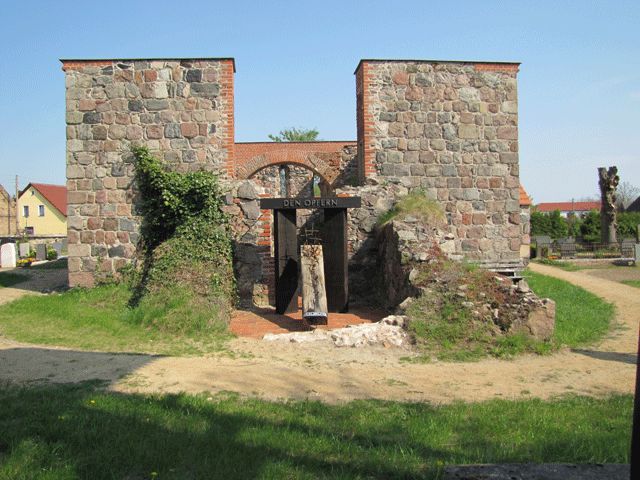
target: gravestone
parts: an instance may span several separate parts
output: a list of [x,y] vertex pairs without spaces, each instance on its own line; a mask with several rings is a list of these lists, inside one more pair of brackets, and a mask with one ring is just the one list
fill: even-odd
[[636,244],[635,245],[634,258],[637,265],[639,261],[640,263],[640,243]]
[[46,250],[47,252],[46,244],[36,244],[36,261],[39,261],[46,260]]
[[558,244],[560,249],[560,254],[562,258],[574,258],[576,255],[576,246],[574,238],[571,237],[567,238],[558,240]]
[[62,245],[62,249],[63,251],[67,251],[68,247],[68,240],[67,238],[63,238],[61,243]]
[[23,242],[19,244],[19,253],[20,257],[28,257],[30,250],[30,244],[27,242]]
[[550,237],[545,235],[540,235],[535,237],[534,235],[533,240],[536,244],[536,256],[539,258],[543,258],[547,256],[550,252],[552,241]]
[[63,246],[61,242],[55,242],[52,244],[52,248],[56,251],[58,257],[61,256],[62,252],[62,248]]
[[0,248],[0,266],[3,268],[16,268],[16,243],[5,243]]
[[621,245],[621,257],[624,258],[633,258],[634,256],[635,240],[631,238],[627,238],[622,240]]

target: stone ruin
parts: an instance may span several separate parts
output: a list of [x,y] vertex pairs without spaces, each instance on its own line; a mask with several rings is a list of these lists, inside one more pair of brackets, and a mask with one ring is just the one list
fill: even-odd
[[[66,89],[69,285],[90,287],[100,277],[112,274],[135,258],[140,224],[130,145],[145,145],[171,168],[183,172],[203,169],[218,173],[226,192],[226,209],[231,218],[235,245],[235,265],[240,301],[246,307],[273,304],[274,265],[271,210],[260,210],[259,198],[285,196],[310,196],[319,190],[323,196],[353,195],[362,197],[362,208],[350,210],[348,222],[350,293],[355,297],[371,294],[371,279],[379,274],[380,232],[375,228],[378,217],[412,189],[421,188],[428,197],[438,202],[446,215],[446,224],[432,238],[452,258],[466,258],[496,270],[516,270],[522,267],[521,246],[528,243],[528,216],[521,213],[519,198],[517,63],[415,60],[361,60],[355,71],[357,141],[286,143],[258,142],[235,142],[234,105],[235,60],[231,58],[198,58],[190,59],[148,59],[62,60]],[[402,301],[402,287],[392,282],[381,286],[390,304]],[[321,213],[311,210],[300,216],[299,227],[322,222]]]

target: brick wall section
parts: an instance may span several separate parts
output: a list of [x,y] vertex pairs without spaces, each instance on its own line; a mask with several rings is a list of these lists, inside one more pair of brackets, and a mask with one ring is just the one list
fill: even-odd
[[356,90],[358,154],[358,176],[360,184],[364,183],[366,177],[370,177],[375,175],[375,168],[374,163],[375,153],[373,139],[375,138],[374,125],[374,119],[371,104],[371,87],[372,75],[369,63],[362,62],[356,71]]
[[246,179],[251,177],[260,170],[273,165],[289,164],[303,166],[317,173],[332,186],[354,166],[349,164],[355,160],[356,142],[350,141],[319,141],[317,142],[259,142],[239,143],[235,144],[235,177],[239,179]]
[[63,60],[66,88],[69,279],[70,286],[91,286],[97,276],[110,273],[127,263],[134,256],[138,237],[139,220],[134,207],[136,193],[133,187],[133,168],[130,151],[131,144],[143,144],[177,171],[211,170],[225,175],[233,168],[231,163],[234,143],[233,120],[233,59],[155,60]]
[[221,62],[221,88],[220,97],[222,104],[222,109],[225,113],[226,125],[223,134],[224,144],[224,148],[227,153],[225,165],[225,170],[227,177],[233,178],[235,171],[235,126],[234,93],[234,74],[235,70],[234,61],[230,59],[226,59]]
[[366,176],[399,183],[409,188],[422,187],[430,197],[440,202],[447,214],[451,231],[456,237],[456,251],[470,259],[491,263],[518,261],[521,241],[519,190],[517,89],[517,64],[388,60],[362,60],[356,71],[356,78],[362,93],[358,103],[358,143],[365,148],[361,157]]

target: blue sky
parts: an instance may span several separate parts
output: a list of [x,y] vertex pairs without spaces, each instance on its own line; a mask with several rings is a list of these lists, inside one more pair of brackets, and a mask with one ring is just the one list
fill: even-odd
[[58,58],[94,58],[231,56],[236,58],[236,141],[265,141],[268,135],[290,126],[318,128],[322,139],[356,139],[354,70],[360,58],[399,58],[522,61],[519,75],[521,180],[535,202],[569,200],[597,194],[597,166],[618,165],[622,179],[640,187],[640,2],[544,2],[492,2],[488,1],[426,2],[360,2],[338,1],[306,2],[124,1],[92,2],[4,0],[0,12],[0,183],[11,187],[15,173],[20,175],[22,187],[29,181],[64,183],[65,175],[64,81]]

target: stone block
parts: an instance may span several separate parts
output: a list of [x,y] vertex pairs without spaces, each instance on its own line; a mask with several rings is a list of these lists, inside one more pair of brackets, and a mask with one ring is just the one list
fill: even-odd
[[69,272],[69,287],[82,287],[89,288],[93,287],[95,282],[93,274],[88,272],[77,271],[79,272]]
[[164,131],[166,139],[167,138],[179,138],[181,135],[181,131],[180,124],[176,123],[168,123],[165,127],[165,131]]
[[555,302],[550,299],[543,299],[541,304],[532,310],[524,324],[516,326],[516,330],[521,330],[527,333],[537,340],[548,340],[552,337],[555,327]]
[[513,126],[501,126],[497,128],[497,138],[504,140],[518,140],[518,131],[517,127]]
[[68,244],[68,253],[70,257],[86,257],[90,256],[91,252],[91,246],[87,244]]
[[472,124],[460,124],[458,127],[458,137],[466,139],[474,139],[478,138],[478,131],[476,125]]
[[191,92],[192,96],[196,97],[209,98],[215,98],[219,96],[220,90],[220,86],[215,83],[193,83],[191,86]]

